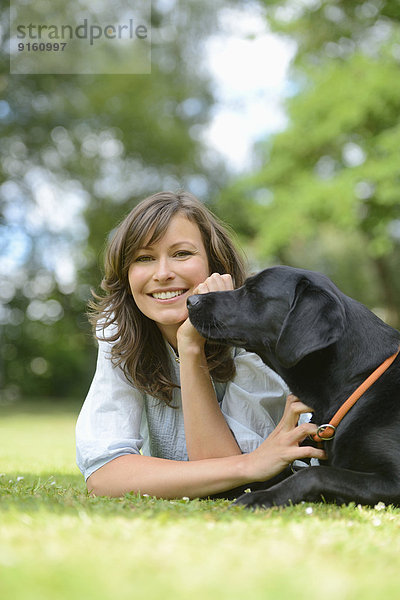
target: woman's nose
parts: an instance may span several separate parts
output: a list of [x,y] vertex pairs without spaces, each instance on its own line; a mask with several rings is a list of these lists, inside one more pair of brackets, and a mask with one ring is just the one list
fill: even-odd
[[153,274],[153,279],[159,281],[165,281],[174,278],[175,275],[171,267],[170,262],[167,258],[162,258],[156,262],[156,268]]

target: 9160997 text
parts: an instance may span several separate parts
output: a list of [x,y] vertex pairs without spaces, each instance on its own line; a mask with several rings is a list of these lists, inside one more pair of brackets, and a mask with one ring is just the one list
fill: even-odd
[[28,42],[29,43],[18,43],[18,52],[26,51],[31,52],[31,51],[36,52],[49,52],[53,51],[60,52],[64,51],[65,47],[68,46],[66,42],[61,43],[39,42],[41,43],[36,42],[32,43]]

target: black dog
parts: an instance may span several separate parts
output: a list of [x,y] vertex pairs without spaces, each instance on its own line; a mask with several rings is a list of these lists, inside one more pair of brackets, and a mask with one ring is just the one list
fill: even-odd
[[[363,305],[345,295],[323,274],[278,265],[249,278],[238,290],[197,295],[188,298],[189,317],[192,323],[204,337],[244,348],[255,353],[284,379],[292,392],[313,409],[313,422],[319,425],[327,423],[352,392],[386,359],[399,349],[400,333],[383,322]],[[267,489],[245,494],[237,500],[238,504],[267,507],[307,501],[316,502],[323,500],[340,504],[352,502],[369,505],[382,501],[387,504],[400,505],[400,354],[391,365],[343,418],[332,440],[323,442],[328,458],[324,465],[305,468]]]

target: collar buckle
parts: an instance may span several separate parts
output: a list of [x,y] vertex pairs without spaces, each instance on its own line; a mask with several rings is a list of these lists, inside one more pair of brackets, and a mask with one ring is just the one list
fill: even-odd
[[[336,427],[333,425],[329,423],[325,424],[323,424],[319,426],[315,435],[315,437],[317,437],[324,441],[328,441],[333,439],[335,437],[336,431]],[[331,429],[332,430],[332,434],[330,435],[325,433],[327,429]]]

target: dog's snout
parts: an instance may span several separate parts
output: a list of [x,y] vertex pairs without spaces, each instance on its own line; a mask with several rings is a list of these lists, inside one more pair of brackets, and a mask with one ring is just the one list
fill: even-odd
[[187,306],[188,308],[192,308],[197,307],[200,303],[200,299],[199,295],[194,295],[187,298]]

